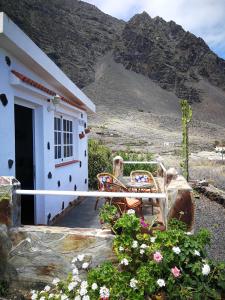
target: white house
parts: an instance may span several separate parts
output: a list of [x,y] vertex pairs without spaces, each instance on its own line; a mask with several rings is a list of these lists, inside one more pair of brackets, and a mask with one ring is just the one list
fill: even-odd
[[[10,20],[6,14],[0,12],[0,176],[15,176],[21,183],[23,189],[70,190],[88,190],[87,142],[87,111],[95,112],[95,106],[89,98],[55,65],[41,49]],[[44,224],[69,204],[73,197],[34,196],[22,196],[22,224]]]

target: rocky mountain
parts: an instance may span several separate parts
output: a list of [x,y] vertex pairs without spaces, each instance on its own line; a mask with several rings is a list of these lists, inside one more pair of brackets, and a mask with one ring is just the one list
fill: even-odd
[[205,78],[215,85],[225,89],[225,61],[214,54],[202,39],[195,36],[189,32],[184,31],[183,28],[172,21],[166,23],[162,18],[158,17],[152,19],[146,12],[134,16],[125,26],[121,37],[121,41],[114,51],[114,57],[116,62],[120,62],[128,69],[147,76],[155,82],[159,83],[160,87],[167,90],[172,91],[180,98],[188,99],[191,101],[200,101],[201,97],[200,92],[195,88],[193,88],[193,83],[198,82],[201,77]]
[[94,6],[84,2],[75,0],[0,0],[0,11],[6,12],[11,19],[28,34],[33,41],[94,101],[97,107],[97,114],[89,118],[92,128],[93,136],[100,138],[113,147],[131,146],[136,148],[158,152],[167,152],[163,145],[170,145],[169,151],[179,149],[181,140],[180,115],[179,98],[186,98],[192,103],[194,120],[192,124],[190,137],[193,149],[203,149],[211,146],[215,140],[224,139],[225,120],[224,116],[225,106],[225,61],[212,52],[205,42],[200,38],[185,30],[174,22],[167,22],[158,17],[152,18],[145,12],[136,15],[127,22],[122,21],[105,14]]
[[84,2],[75,0],[0,0],[0,10],[6,12],[46,53],[81,88],[94,81],[95,67],[97,60],[109,51],[113,51],[115,61],[123,64],[125,68],[142,74],[159,84],[161,88],[174,92],[178,98],[185,98],[195,102],[201,100],[201,91],[192,85],[203,78],[225,90],[225,61],[214,54],[202,39],[195,36],[189,32],[185,32],[182,27],[173,22],[167,22],[158,17],[152,18],[145,12],[136,15],[126,23],[103,13],[94,6]]
[[0,11],[4,11],[56,64],[81,88],[94,80],[94,67],[97,59],[113,48],[114,43],[120,36],[124,26],[124,22],[103,13],[94,6],[84,2],[75,0],[4,0],[0,0]]

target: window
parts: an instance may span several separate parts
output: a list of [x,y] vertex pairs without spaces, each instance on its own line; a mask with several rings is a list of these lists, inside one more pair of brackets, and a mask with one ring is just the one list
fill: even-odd
[[70,120],[58,117],[54,117],[54,155],[55,159],[60,160],[58,159],[63,160],[64,158],[68,158],[73,156],[73,122]]

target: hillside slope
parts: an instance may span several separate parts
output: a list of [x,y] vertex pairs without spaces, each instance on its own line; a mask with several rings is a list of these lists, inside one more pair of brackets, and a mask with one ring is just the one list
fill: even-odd
[[[95,81],[83,89],[86,93],[93,99],[97,106],[97,114],[89,116],[92,129],[92,136],[102,139],[114,149],[132,147],[138,150],[148,150],[160,153],[172,152],[180,147],[181,143],[181,111],[178,97],[172,92],[163,89],[147,77],[132,71],[126,70],[122,64],[118,64],[113,59],[111,52],[100,59],[97,64]],[[200,80],[197,84],[204,92],[204,101],[200,103],[193,103],[193,121],[190,129],[191,149],[195,151],[207,148],[213,148],[214,141],[223,139],[225,131],[224,104],[224,93],[218,88],[213,86],[205,80]],[[169,147],[163,145],[169,143]],[[212,94],[214,98],[212,102]]]

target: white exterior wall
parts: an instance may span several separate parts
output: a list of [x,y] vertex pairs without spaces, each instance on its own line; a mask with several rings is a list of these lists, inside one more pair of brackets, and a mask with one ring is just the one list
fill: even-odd
[[[38,189],[63,190],[73,190],[76,184],[78,190],[88,190],[88,183],[84,183],[88,177],[87,156],[84,155],[85,149],[87,152],[87,135],[84,139],[79,139],[79,133],[84,131],[84,125],[79,124],[79,120],[83,120],[87,123],[87,113],[78,109],[61,101],[56,113],[66,117],[72,118],[74,132],[73,136],[74,144],[74,160],[80,160],[82,164],[81,168],[79,162],[56,168],[54,156],[54,118],[55,112],[46,110],[49,105],[47,101],[51,96],[27,84],[22,82],[13,75],[10,71],[13,69],[34,80],[57,93],[57,90],[46,82],[44,78],[39,77],[20,62],[8,52],[0,47],[0,69],[1,73],[0,88],[0,94],[6,94],[8,101],[8,105],[4,107],[0,101],[0,175],[11,176],[15,176],[15,147],[14,124],[14,103],[32,108],[34,112],[34,157],[36,169],[35,188]],[[56,214],[61,211],[63,200],[65,208],[73,198],[69,197],[47,197],[37,196],[35,202],[36,224],[46,224],[49,212],[52,218]],[[6,55],[10,57],[11,63],[10,67],[6,64],[5,59]],[[8,163],[8,158],[14,161],[13,167],[9,170]],[[48,172],[52,172],[52,178],[48,179]],[[50,144],[50,150],[46,149],[48,141]],[[70,174],[73,181],[69,182]],[[60,187],[58,187],[58,181],[60,181]],[[83,113],[83,118],[80,117]]]

